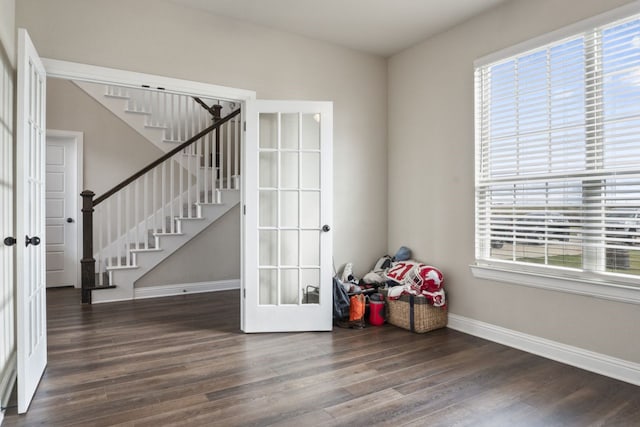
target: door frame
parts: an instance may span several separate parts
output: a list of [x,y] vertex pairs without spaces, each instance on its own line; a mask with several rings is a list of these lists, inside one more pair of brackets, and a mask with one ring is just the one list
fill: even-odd
[[[46,139],[48,144],[50,137],[57,138],[63,138],[70,142],[74,147],[76,155],[76,173],[74,174],[76,183],[77,192],[76,196],[78,197],[76,207],[75,217],[77,226],[76,241],[76,253],[79,258],[82,253],[82,240],[83,218],[81,212],[81,202],[79,199],[79,194],[83,188],[83,160],[84,138],[84,132],[52,129],[47,129],[46,134]],[[75,273],[76,281],[75,288],[81,288],[81,268],[79,260],[75,265]]]
[[[256,100],[256,91],[227,87],[206,83],[118,69],[85,64],[42,57],[41,60],[45,68],[48,78],[58,78],[66,80],[77,80],[101,84],[110,84],[134,88],[160,89],[165,91],[184,95],[210,97],[240,103],[242,107],[241,119],[246,125],[246,109],[247,103]],[[240,266],[240,287],[241,295],[245,295],[245,280],[244,275],[245,253],[244,242],[245,222],[244,209],[240,209],[240,217],[240,249],[241,255]],[[243,207],[245,203],[244,183],[240,191],[240,202]],[[246,150],[242,150],[240,163],[244,166]],[[240,318],[244,319],[244,304],[240,303],[241,309]],[[241,134],[241,144],[245,144],[246,131]]]
[[[240,103],[242,107],[241,120],[246,123],[246,103],[256,99],[256,92],[251,90],[228,87],[207,83],[174,78],[118,69],[85,64],[48,58],[41,58],[47,73],[47,77],[69,80],[77,80],[101,84],[108,84],[136,88],[160,89],[183,95],[211,97]],[[245,293],[244,264],[245,257],[244,238],[244,227],[245,218],[241,209],[240,247],[241,251],[240,285],[241,295]],[[241,185],[240,202],[243,207],[245,202],[244,185]],[[241,161],[244,165],[245,150],[242,150]],[[241,143],[244,144],[245,138],[245,131],[241,136]],[[244,304],[241,304],[241,320],[243,317]]]

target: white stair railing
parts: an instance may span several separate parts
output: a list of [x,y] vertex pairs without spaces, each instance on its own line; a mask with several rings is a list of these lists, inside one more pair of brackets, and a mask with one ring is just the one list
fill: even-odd
[[[204,120],[210,120],[211,116],[209,111],[201,106],[193,97],[168,92],[161,90],[142,89],[118,86],[105,85],[105,97],[120,98],[127,100],[125,112],[145,114],[145,127],[164,129],[164,140],[168,142],[184,142],[193,136],[202,129],[201,124]],[[229,114],[235,107],[235,103],[205,98],[199,98],[206,106],[220,105],[222,109],[221,115]]]
[[[197,133],[182,144],[103,195],[91,200],[94,215],[90,218],[93,248],[91,252],[95,261],[93,272],[83,270],[83,301],[85,297],[84,289],[114,286],[111,272],[117,269],[136,267],[136,253],[143,251],[159,250],[159,238],[163,235],[181,234],[181,219],[201,218],[201,204],[221,203],[221,190],[237,189],[237,179],[240,173],[240,135],[241,129],[239,109],[214,124],[209,126],[210,117],[201,116],[197,123],[192,123],[192,127],[201,126],[202,131]],[[87,277],[94,277],[93,283],[85,283]],[[83,191],[83,197],[93,197],[93,192],[90,196]],[[82,211],[87,207],[86,200]]]

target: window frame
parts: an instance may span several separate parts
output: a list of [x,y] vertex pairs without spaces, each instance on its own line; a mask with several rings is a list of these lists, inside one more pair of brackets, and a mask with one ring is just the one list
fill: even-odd
[[[582,295],[635,304],[640,304],[640,275],[636,278],[614,273],[595,274],[591,271],[582,271],[548,265],[539,265],[479,257],[476,248],[475,263],[469,266],[473,276],[478,278]],[[626,5],[507,48],[480,58],[474,62],[474,70],[518,56],[522,56],[548,45],[586,33],[598,28],[640,13],[640,1],[635,1]],[[479,121],[478,116],[482,102],[476,82],[474,90],[475,155],[474,194],[475,203],[474,222],[474,240],[478,246],[478,220],[480,212],[478,190],[480,182],[481,139],[482,127],[478,125]]]

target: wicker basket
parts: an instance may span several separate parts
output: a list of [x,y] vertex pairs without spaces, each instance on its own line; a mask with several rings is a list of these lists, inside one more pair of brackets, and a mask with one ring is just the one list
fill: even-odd
[[418,297],[411,295],[402,295],[400,298],[395,300],[387,299],[387,319],[390,324],[418,333],[422,333],[441,328],[446,327],[447,323],[447,312],[446,308],[432,306],[427,302],[426,298]]

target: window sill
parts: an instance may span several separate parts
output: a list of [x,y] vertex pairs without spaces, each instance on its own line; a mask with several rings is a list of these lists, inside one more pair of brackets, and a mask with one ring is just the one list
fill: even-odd
[[595,279],[589,280],[562,275],[562,272],[548,273],[518,270],[502,266],[477,263],[470,266],[473,276],[479,278],[544,289],[588,296],[632,304],[640,304],[640,287]]

